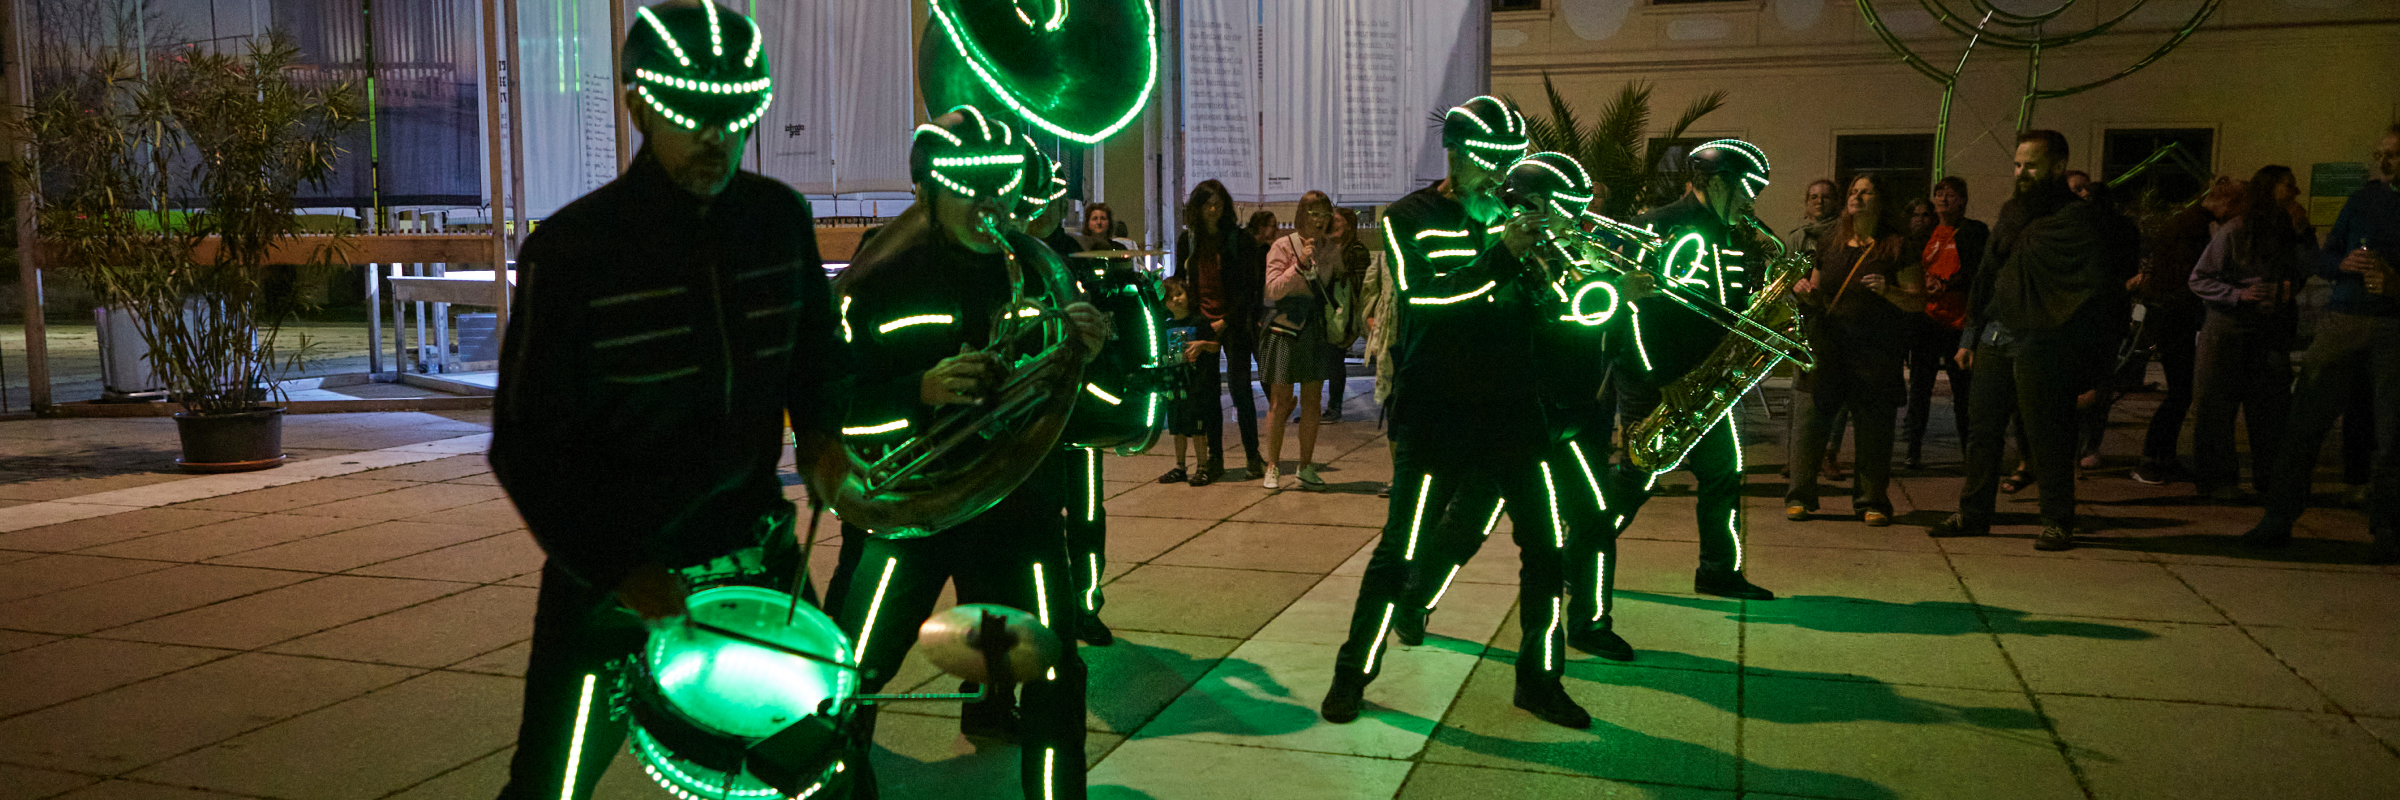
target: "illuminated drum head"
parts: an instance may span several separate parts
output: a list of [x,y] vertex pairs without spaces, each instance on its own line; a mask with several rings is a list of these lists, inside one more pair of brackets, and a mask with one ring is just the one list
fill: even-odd
[[[826,708],[838,711],[857,691],[857,673],[696,628],[682,627],[653,633],[644,654],[659,698],[682,718],[710,732],[755,744]],[[855,666],[850,640],[820,611],[802,604],[794,614],[789,594],[759,587],[727,586],[698,591],[688,600],[692,619]],[[635,727],[634,752],[652,777],[682,798],[775,797],[779,792],[741,770],[730,774],[679,758],[647,730]]]

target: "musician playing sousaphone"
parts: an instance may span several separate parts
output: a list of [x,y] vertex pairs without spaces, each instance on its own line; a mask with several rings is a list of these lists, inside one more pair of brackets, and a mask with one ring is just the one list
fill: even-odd
[[734,167],[748,132],[772,99],[757,27],[739,13],[690,1],[639,9],[624,46],[624,92],[643,144],[624,175],[556,212],[525,243],[518,265],[518,291],[503,348],[490,458],[496,476],[546,554],[536,609],[519,738],[502,799],[585,799],[625,740],[627,726],[610,711],[616,680],[610,662],[640,651],[651,625],[681,625],[692,581],[743,582],[787,589],[799,561],[793,534],[794,509],[776,476],[786,413],[797,432],[802,473],[815,488],[837,485],[845,468],[834,441],[845,358],[806,200],[789,186]]
[[[917,129],[909,158],[919,202],[862,250],[837,286],[843,329],[857,363],[856,393],[841,431],[846,446],[868,456],[909,445],[950,407],[985,404],[1008,366],[982,351],[1018,291],[1072,318],[1071,357],[1088,361],[1107,337],[1100,312],[1072,297],[1044,297],[1036,272],[1056,268],[1055,255],[1009,220],[1025,176],[1022,137],[972,106],[960,106]],[[1071,633],[1079,614],[1062,525],[1068,454],[1052,442],[1042,443],[1040,464],[998,503],[958,524],[896,536],[857,528],[846,511],[844,540],[858,546],[837,618],[860,652],[862,692],[874,693],[894,676],[946,582],[956,581],[961,596],[1035,612],[1049,629]],[[1084,797],[1084,669],[1068,633],[1062,633],[1063,653],[1055,669],[1015,677],[1022,682],[1021,781],[1026,798]],[[876,797],[872,775],[858,777],[858,797]],[[860,712],[871,732],[874,710]]]

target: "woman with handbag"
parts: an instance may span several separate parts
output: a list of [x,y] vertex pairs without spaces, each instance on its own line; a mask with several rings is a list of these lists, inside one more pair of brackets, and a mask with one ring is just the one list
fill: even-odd
[[1341,268],[1341,249],[1327,235],[1334,214],[1330,198],[1314,190],[1301,197],[1294,232],[1275,241],[1266,258],[1265,329],[1260,338],[1259,359],[1271,403],[1264,445],[1266,456],[1264,488],[1279,489],[1281,448],[1286,420],[1299,408],[1299,464],[1296,473],[1302,489],[1321,490],[1326,486],[1317,474],[1313,458],[1320,415],[1323,382],[1340,374],[1330,366],[1338,362],[1326,333],[1328,317],[1346,312],[1335,304],[1326,282]]
[[1888,527],[1893,509],[1887,493],[1897,413],[1907,396],[1902,376],[1910,314],[1921,314],[1925,300],[1922,254],[1907,245],[1897,203],[1880,178],[1868,172],[1851,181],[1845,213],[1816,252],[1815,269],[1793,288],[1815,321],[1808,337],[1818,363],[1804,392],[1804,411],[1786,513],[1797,522],[1817,510],[1818,470],[1838,413],[1846,409],[1854,421],[1857,440],[1853,508],[1869,527]]
[[1347,377],[1345,360],[1349,350],[1365,333],[1364,298],[1364,282],[1371,260],[1371,252],[1358,234],[1358,214],[1353,208],[1336,208],[1329,239],[1341,260],[1326,283],[1340,312],[1329,316],[1328,338],[1331,374],[1327,383],[1325,410],[1320,422],[1328,424],[1341,422]]

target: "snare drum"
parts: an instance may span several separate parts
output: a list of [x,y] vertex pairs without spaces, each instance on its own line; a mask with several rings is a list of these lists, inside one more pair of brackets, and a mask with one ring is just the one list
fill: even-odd
[[762,587],[733,585],[703,589],[689,596],[690,622],[654,631],[641,654],[627,663],[619,684],[625,707],[631,712],[633,752],[648,774],[671,793],[685,800],[813,796],[838,782],[847,768],[841,759],[851,751],[849,729],[859,683],[851,641],[820,611],[803,603],[795,608],[790,594]]

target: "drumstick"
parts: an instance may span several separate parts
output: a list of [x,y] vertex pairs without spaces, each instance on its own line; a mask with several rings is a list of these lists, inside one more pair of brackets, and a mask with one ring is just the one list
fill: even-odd
[[809,505],[811,514],[806,535],[803,539],[801,557],[798,564],[794,583],[791,592],[791,604],[787,611],[786,626],[791,625],[796,618],[796,613],[804,591],[810,587],[809,567],[816,535],[821,518],[822,506],[811,491]]

